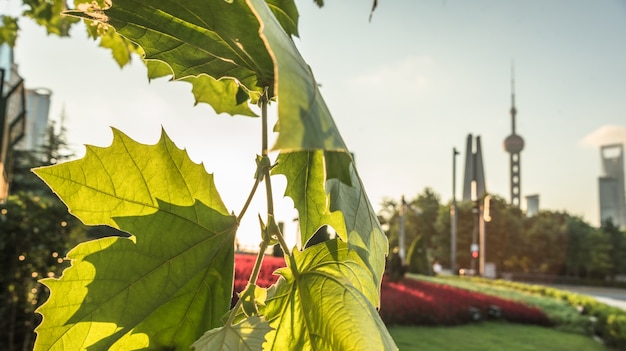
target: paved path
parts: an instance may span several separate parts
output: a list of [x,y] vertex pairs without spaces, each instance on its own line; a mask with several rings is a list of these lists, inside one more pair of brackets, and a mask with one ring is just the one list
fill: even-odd
[[619,288],[603,287],[575,286],[571,285],[550,285],[550,287],[585,295],[592,296],[597,300],[608,305],[620,308],[626,311],[626,289]]

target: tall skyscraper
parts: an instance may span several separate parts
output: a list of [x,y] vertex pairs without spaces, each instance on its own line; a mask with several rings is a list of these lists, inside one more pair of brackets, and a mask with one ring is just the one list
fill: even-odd
[[510,174],[510,189],[511,205],[519,207],[520,206],[521,188],[521,165],[520,154],[524,147],[524,141],[522,137],[516,134],[516,118],[517,110],[515,106],[514,74],[513,69],[512,68],[511,77],[511,107],[510,111],[511,119],[512,133],[504,141],[504,149],[510,156],[510,166],[509,170]]
[[482,155],[480,136],[473,137],[471,133],[467,136],[466,145],[465,164],[462,201],[474,201],[483,197],[486,193],[485,178]]
[[609,219],[618,227],[622,228],[626,227],[626,203],[625,190],[624,167],[624,148],[623,144],[602,145],[600,149],[602,168],[602,175],[598,178],[599,186],[600,217],[601,223]]

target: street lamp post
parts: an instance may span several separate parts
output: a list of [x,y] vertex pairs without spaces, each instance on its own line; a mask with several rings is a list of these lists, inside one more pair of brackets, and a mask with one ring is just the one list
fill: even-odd
[[402,195],[400,208],[399,209],[399,255],[404,266],[405,262],[405,218],[404,218],[407,208],[407,204],[405,200],[404,195]]
[[453,147],[453,156],[452,179],[452,205],[450,210],[451,216],[451,265],[450,265],[452,274],[458,274],[456,259],[457,255],[457,215],[456,190],[456,156],[460,153]]

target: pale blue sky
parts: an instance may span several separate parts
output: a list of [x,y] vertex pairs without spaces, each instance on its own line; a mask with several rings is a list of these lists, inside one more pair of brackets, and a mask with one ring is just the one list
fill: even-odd
[[[541,208],[578,214],[594,225],[598,224],[598,177],[600,173],[599,144],[620,141],[626,143],[626,0],[477,1],[405,1],[381,0],[369,23],[371,1],[327,0],[325,8],[319,9],[309,0],[297,0],[300,11],[300,38],[295,41],[322,86],[322,93],[348,146],[356,153],[357,167],[375,209],[384,198],[414,197],[426,187],[432,187],[446,202],[451,199],[452,147],[458,147],[457,197],[461,195],[461,179],[465,138],[470,133],[481,135],[488,191],[508,198],[508,158],[501,143],[510,132],[510,66],[514,59],[516,72],[517,130],[527,143],[522,155],[522,195],[539,194]],[[215,172],[216,181],[230,210],[239,211],[246,197],[240,190],[251,187],[254,168],[254,153],[258,153],[259,120],[242,117],[216,116],[206,104],[194,107],[189,84],[146,80],[144,67],[138,63],[120,70],[104,49],[97,48],[78,27],[71,39],[46,38],[44,31],[25,20],[19,23],[24,30],[16,48],[16,59],[28,88],[45,87],[53,90],[52,118],[58,118],[63,104],[66,110],[70,140],[80,154],[82,144],[108,145],[112,136],[107,127],[112,125],[142,142],[155,143],[162,125],[179,146],[188,148],[194,161],[203,161],[210,172]],[[256,213],[250,213],[250,227],[242,226],[242,239],[256,232]],[[287,201],[279,219],[290,222],[294,215]]]

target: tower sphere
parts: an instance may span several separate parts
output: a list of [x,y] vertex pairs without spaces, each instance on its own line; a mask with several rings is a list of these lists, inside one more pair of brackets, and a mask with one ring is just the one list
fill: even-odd
[[518,153],[522,151],[524,147],[524,142],[523,138],[516,134],[512,134],[507,137],[504,142],[504,146],[505,150],[509,153]]

